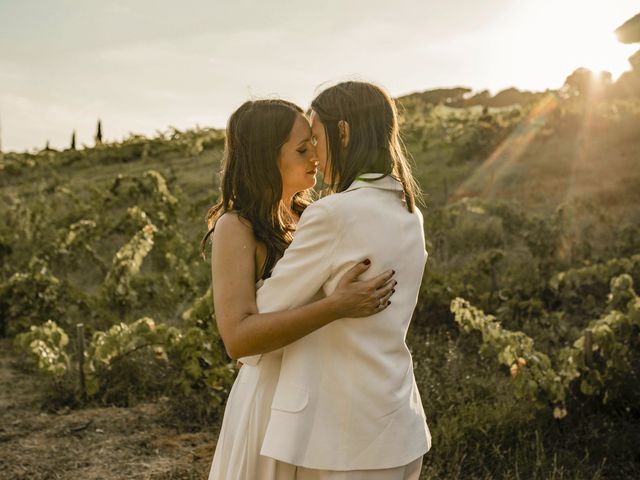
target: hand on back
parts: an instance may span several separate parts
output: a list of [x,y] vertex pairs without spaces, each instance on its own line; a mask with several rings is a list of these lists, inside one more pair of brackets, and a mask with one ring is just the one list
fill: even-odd
[[369,316],[381,312],[390,305],[390,297],[394,294],[397,283],[393,278],[395,271],[388,270],[369,280],[359,280],[360,276],[371,267],[371,263],[368,259],[358,263],[345,273],[340,280],[335,290],[331,295],[338,304],[338,310],[342,318],[353,318]]

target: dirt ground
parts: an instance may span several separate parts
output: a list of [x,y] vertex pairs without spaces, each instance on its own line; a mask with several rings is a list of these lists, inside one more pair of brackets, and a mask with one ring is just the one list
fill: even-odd
[[141,404],[131,408],[108,407],[71,410],[65,408],[49,414],[37,377],[18,368],[10,341],[2,339],[0,343],[0,480],[81,479],[85,480],[146,479],[160,480],[179,479],[207,479],[219,426],[199,432],[187,432],[167,420],[162,402]]

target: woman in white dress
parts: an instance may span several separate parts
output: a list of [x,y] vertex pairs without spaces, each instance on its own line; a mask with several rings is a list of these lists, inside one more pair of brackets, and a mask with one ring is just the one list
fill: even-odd
[[[230,392],[208,480],[294,480],[296,467],[259,454],[270,413],[271,401],[278,378],[283,347],[337,319],[369,316],[385,310],[394,291],[393,271],[387,271],[365,282],[357,278],[370,267],[370,261],[364,258],[345,274],[333,294],[304,306],[280,312],[258,314],[255,300],[256,290],[270,273],[292,239],[298,219],[310,201],[309,191],[315,184],[318,165],[309,122],[299,107],[284,100],[247,101],[232,114],[227,125],[221,187],[223,199],[207,213],[209,230],[202,243],[212,236],[212,270],[214,302],[218,329],[230,357],[244,361]],[[245,352],[266,352],[258,364]]]

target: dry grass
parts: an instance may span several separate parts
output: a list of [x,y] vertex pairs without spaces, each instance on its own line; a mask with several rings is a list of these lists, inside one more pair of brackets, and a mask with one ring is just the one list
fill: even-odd
[[155,480],[182,479],[202,479],[207,477],[214,450],[218,427],[193,433],[184,431],[179,422],[172,421],[163,402],[142,404],[129,408],[108,407],[83,409],[71,411],[65,409],[49,413],[39,385],[40,380],[34,375],[21,371],[14,362],[13,353],[7,340],[0,342],[0,479],[12,480],[79,479],[151,479]]

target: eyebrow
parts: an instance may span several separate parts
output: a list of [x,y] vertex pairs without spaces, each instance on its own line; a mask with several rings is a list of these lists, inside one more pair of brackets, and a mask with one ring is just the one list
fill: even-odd
[[306,138],[300,141],[297,145],[298,146],[299,146],[304,143],[306,143],[310,141],[310,137],[306,137]]

